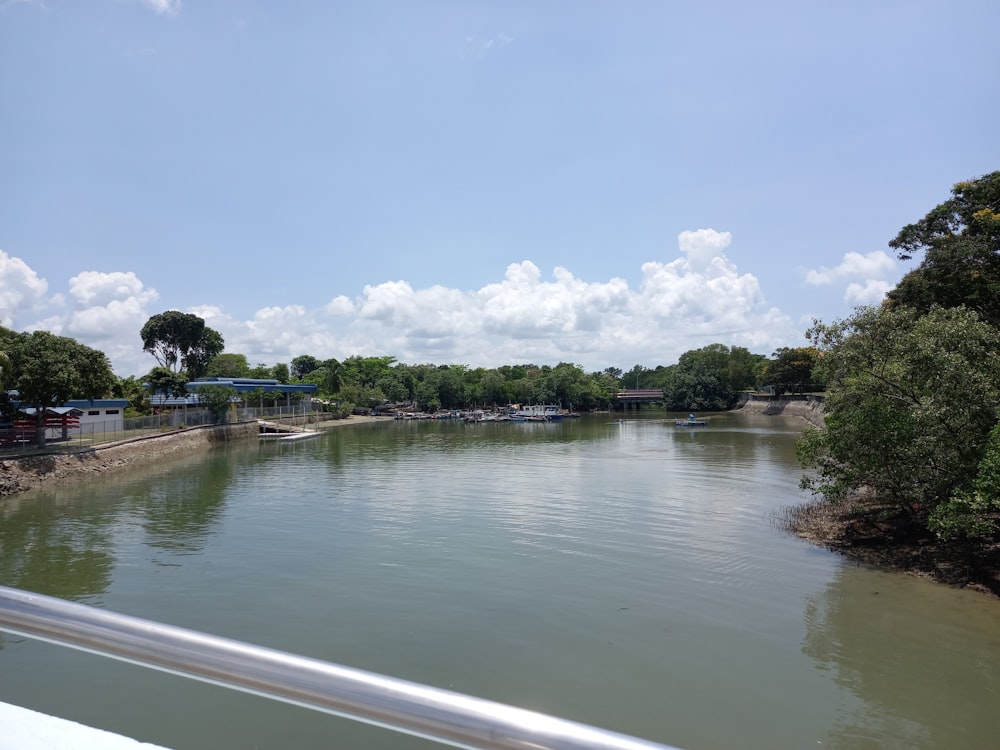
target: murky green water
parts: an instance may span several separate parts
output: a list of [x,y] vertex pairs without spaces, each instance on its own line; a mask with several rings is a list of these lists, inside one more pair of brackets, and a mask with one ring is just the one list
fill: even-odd
[[[801,500],[794,452],[799,422],[753,415],[722,415],[705,430],[682,430],[649,415],[617,424],[603,416],[552,424],[391,423],[339,430],[314,441],[236,445],[90,486],[0,500],[0,582],[498,700],[696,750],[707,748],[993,748],[1000,736],[1000,604],[976,595],[857,566],[776,530],[772,513]],[[425,748],[430,743],[5,634],[0,641],[0,699],[178,748]]]

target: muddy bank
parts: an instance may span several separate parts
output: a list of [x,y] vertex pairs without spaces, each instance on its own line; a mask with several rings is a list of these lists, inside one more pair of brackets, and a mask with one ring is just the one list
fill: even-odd
[[823,397],[811,395],[791,396],[772,396],[752,394],[743,394],[735,409],[759,414],[794,416],[799,417],[811,424],[818,427],[824,426],[823,408]]
[[891,508],[886,508],[883,514],[875,513],[872,509],[848,503],[835,505],[819,499],[783,511],[778,520],[779,525],[789,532],[812,543],[840,553],[851,559],[876,567],[925,577],[950,586],[971,589],[1000,599],[1000,544],[995,540],[976,545],[944,543],[931,534],[923,524],[902,522],[899,518],[891,518]]

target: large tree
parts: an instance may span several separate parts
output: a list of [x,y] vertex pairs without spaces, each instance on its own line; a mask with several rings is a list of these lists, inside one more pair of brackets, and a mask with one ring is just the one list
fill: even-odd
[[224,350],[224,340],[220,334],[207,326],[202,318],[192,314],[171,310],[153,316],[145,323],[140,332],[144,350],[152,354],[159,364],[174,371],[185,370],[191,380],[204,375],[210,361]]
[[250,369],[246,355],[233,353],[220,353],[215,356],[208,365],[205,375],[211,377],[244,378],[249,376]]
[[816,367],[828,378],[830,392],[824,404],[826,431],[809,430],[800,446],[800,456],[814,472],[811,485],[831,501],[850,497],[880,510],[890,507],[908,519],[922,522],[948,499],[971,489],[1000,405],[1000,332],[966,308],[934,308],[924,316],[910,308],[862,308],[847,320],[816,325],[808,334],[821,353]]
[[301,355],[292,359],[291,364],[291,376],[297,379],[301,379],[321,366],[320,361],[315,357],[311,355]]
[[773,353],[772,359],[765,363],[760,376],[760,385],[773,387],[777,396],[787,392],[800,393],[823,388],[813,373],[819,353],[815,347],[782,347]]
[[82,344],[71,338],[57,336],[44,330],[32,333],[19,335],[12,340],[9,353],[12,375],[10,386],[18,391],[18,397],[22,405],[36,409],[38,447],[45,447],[45,410],[71,399],[93,399],[105,397],[110,393],[116,381],[105,354]]
[[977,179],[959,183],[952,188],[952,197],[936,207],[922,219],[903,228],[890,245],[897,250],[900,259],[907,260],[922,253],[923,257],[919,266],[905,276],[888,295],[890,304],[910,306],[924,313],[934,306],[950,307],[965,306],[976,311],[994,325],[1000,325],[1000,170]]

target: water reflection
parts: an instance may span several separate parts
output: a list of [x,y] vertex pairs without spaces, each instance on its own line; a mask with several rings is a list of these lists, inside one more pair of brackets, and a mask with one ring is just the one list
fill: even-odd
[[836,683],[861,700],[842,712],[837,725],[831,731],[826,744],[841,748],[981,747],[984,738],[1000,736],[1000,717],[987,707],[1000,705],[1000,667],[992,656],[1000,649],[1000,604],[975,593],[949,589],[915,577],[872,571],[863,567],[845,566],[822,592],[808,599],[805,608],[806,635],[803,649],[821,670],[831,672]]
[[5,585],[68,599],[81,599],[103,592],[109,583],[114,562],[113,545],[107,519],[100,508],[91,508],[81,513],[79,509],[55,502],[52,498],[29,495],[25,497],[8,498],[0,502],[0,581]]
[[183,471],[169,477],[168,481],[146,482],[134,487],[127,497],[124,507],[139,518],[146,537],[145,541],[151,547],[184,554],[194,554],[201,551],[217,526],[224,511],[226,491],[239,464],[231,459],[229,452],[220,452],[199,464],[197,471]]

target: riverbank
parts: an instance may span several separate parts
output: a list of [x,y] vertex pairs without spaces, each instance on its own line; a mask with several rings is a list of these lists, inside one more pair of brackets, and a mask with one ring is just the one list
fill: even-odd
[[[235,424],[195,427],[94,446],[86,450],[70,453],[55,453],[0,459],[0,498],[60,482],[77,481],[134,470],[189,455],[220,443],[236,440],[258,439],[259,433],[258,422],[254,421]],[[353,416],[309,425],[314,429],[327,430],[362,425],[387,420],[379,417]]]
[[778,523],[789,532],[816,545],[838,552],[853,560],[876,567],[925,577],[950,586],[974,590],[1000,599],[1000,543],[985,544],[975,549],[965,545],[943,543],[922,524],[893,517],[891,508],[880,514],[875,509],[849,505],[835,505],[822,500],[817,500],[784,510]]
[[768,415],[780,415],[800,417],[811,425],[818,427],[824,427],[823,402],[823,397],[814,395],[773,396],[754,394],[742,394],[738,403],[734,410],[741,410],[751,413],[756,413]]
[[[947,585],[975,590],[1000,599],[1000,544],[987,545],[972,551],[966,546],[942,543],[924,525],[903,519],[893,519],[888,508],[884,514],[848,505],[840,506],[819,499],[784,511],[780,522],[786,531],[814,544],[840,553],[856,561],[877,567],[926,577]],[[753,413],[799,417],[815,427],[824,427],[823,397],[812,395],[774,397],[745,393],[736,409]]]

